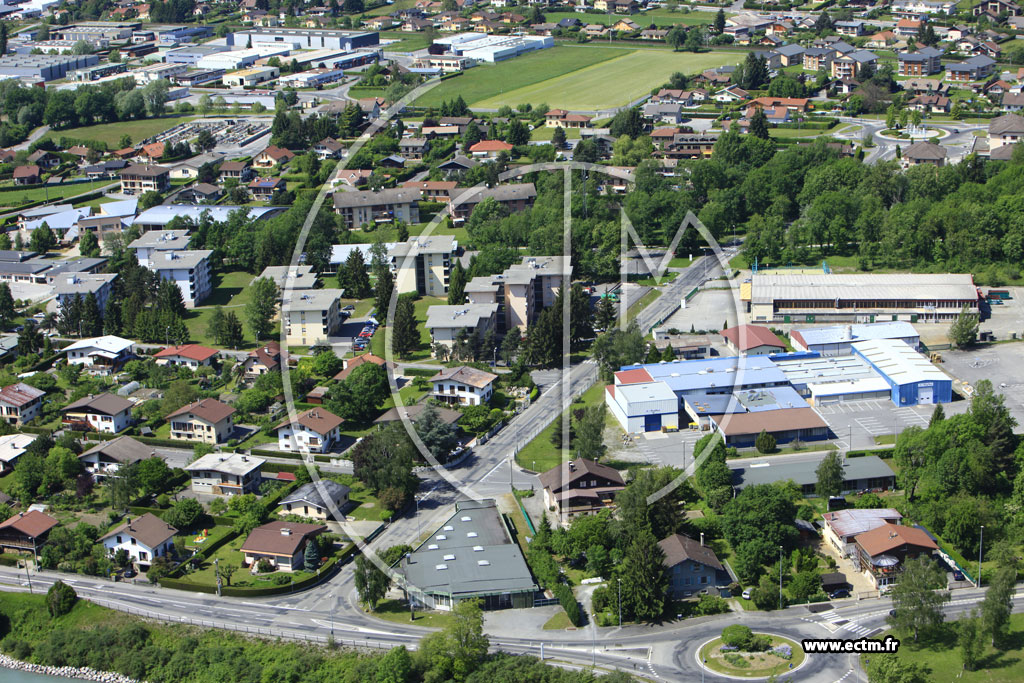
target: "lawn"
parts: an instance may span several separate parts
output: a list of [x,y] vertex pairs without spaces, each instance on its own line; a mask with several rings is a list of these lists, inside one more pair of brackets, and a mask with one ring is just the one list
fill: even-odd
[[[460,76],[448,79],[417,99],[416,104],[422,106],[439,106],[442,101],[454,99],[460,94],[469,105],[481,104],[490,98],[538,84],[617,57],[628,55],[631,50],[616,48],[596,49],[574,46],[556,46],[492,65],[482,64],[466,71]],[[512,107],[524,101],[540,105],[542,100],[519,99],[511,102]],[[557,105],[556,101],[549,101],[549,105]]]
[[573,625],[568,616],[564,610],[560,610],[542,626],[543,630],[564,630],[573,626]]
[[[782,673],[791,667],[795,669],[802,664],[806,656],[800,646],[792,640],[776,636],[770,636],[772,646],[786,644],[790,646],[793,654],[789,661],[769,652],[759,653],[744,653],[722,654],[719,649],[722,645],[721,639],[717,638],[702,648],[701,655],[709,669],[734,677],[747,678],[761,678]],[[731,661],[726,661],[724,657],[730,657]]]
[[[556,129],[544,126],[540,126],[531,131],[531,141],[539,141],[550,142]],[[581,139],[580,129],[571,128],[569,129],[564,129],[566,139]]]
[[365,521],[385,521],[391,518],[392,514],[381,507],[377,498],[368,490],[364,484],[350,475],[341,475],[337,477],[333,477],[351,488],[349,500],[359,505],[350,511],[346,512],[346,516],[351,519]]
[[[241,349],[255,348],[257,344],[247,324],[245,314],[245,305],[251,300],[251,290],[249,286],[255,278],[252,274],[241,271],[212,274],[212,294],[204,301],[204,305],[187,311],[185,320],[191,342],[215,346],[215,342],[208,332],[210,320],[217,306],[221,306],[234,313],[242,321],[245,336]],[[279,339],[280,322],[276,321],[270,339]]]
[[[551,437],[555,430],[562,428],[562,419],[556,419],[517,453],[516,460],[519,465],[536,472],[544,472],[572,458],[572,453],[568,450],[556,449],[551,441]],[[582,394],[582,404],[574,404],[570,409],[584,405],[594,405],[603,399],[604,386],[603,382],[598,382]]]
[[651,303],[661,295],[660,291],[656,289],[652,289],[637,301],[631,304],[627,312],[627,319],[631,320],[635,318]]
[[[380,37],[381,41],[395,40],[399,41],[382,46],[384,49],[390,52],[410,52],[423,49],[429,46],[431,41],[425,33],[410,33],[398,31],[385,31],[380,33]],[[395,5],[388,6],[389,11],[394,11]]]
[[[189,573],[182,577],[183,581],[201,585],[216,585],[216,570],[214,559],[219,560],[222,569],[226,564],[238,568],[231,578],[230,585],[236,587],[250,587],[259,588],[277,585],[273,579],[282,576],[288,577],[292,582],[297,582],[312,576],[315,572],[300,570],[292,572],[275,572],[259,575],[251,575],[243,565],[244,557],[240,550],[246,539],[245,535],[240,535],[219,548],[211,557],[204,561],[200,569]],[[228,582],[224,580],[223,585],[227,586]]]
[[49,131],[42,138],[57,141],[62,137],[96,141],[106,143],[110,149],[118,149],[121,136],[128,135],[136,145],[143,140],[154,136],[180,123],[188,122],[202,117],[194,115],[177,115],[153,119],[149,119],[103,124]]
[[395,623],[413,624],[417,626],[437,628],[443,628],[451,624],[453,617],[450,613],[431,611],[415,611],[415,621],[411,620],[410,611],[407,606],[402,604],[397,600],[385,600],[377,605],[375,611],[368,613],[375,617]]
[[625,17],[619,15],[607,15],[587,13],[583,15],[573,12],[544,12],[545,21],[555,23],[566,18],[573,18],[581,20],[586,24],[594,24],[607,25],[616,23],[624,18],[629,18],[646,29],[651,23],[664,27],[669,27],[677,24],[686,25],[711,25],[714,20],[714,13],[708,12],[693,12],[687,13],[671,12],[666,11],[651,11]]
[[0,187],[0,206],[9,207],[19,206],[36,201],[62,199],[95,191],[114,182],[108,179],[94,180],[84,183],[63,184],[54,186],[44,186],[27,188],[11,186]]
[[[711,52],[698,54],[649,49],[639,49],[570,70],[563,70],[561,75],[552,74],[545,80],[534,79],[532,83],[513,89],[511,81],[501,93],[471,104],[486,108],[494,108],[528,102],[536,105],[541,103],[573,110],[594,110],[624,105],[668,81],[672,73],[679,72],[694,74],[709,68],[740,62],[741,54],[737,52]],[[620,49],[585,47],[581,48],[557,48],[589,51],[599,53],[624,52]],[[547,50],[509,62],[513,65],[534,56],[543,57]],[[453,84],[460,79],[452,79]]]
[[[930,681],[956,681],[964,683],[1009,683],[1024,680],[1024,614],[1013,614],[1010,618],[1010,630],[1004,650],[997,650],[991,647],[989,639],[985,639],[983,652],[976,671],[963,671],[954,624],[945,624],[935,638],[915,644],[908,634],[893,634],[900,637],[901,645],[897,655],[862,655],[862,664],[866,667],[872,657],[895,657],[903,661],[917,663],[927,668],[926,678]],[[875,638],[884,638],[886,634],[880,634]]]

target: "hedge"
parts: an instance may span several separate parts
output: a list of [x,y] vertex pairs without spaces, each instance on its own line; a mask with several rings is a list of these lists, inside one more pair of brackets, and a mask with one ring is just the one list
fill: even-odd
[[852,450],[851,450],[846,453],[846,457],[862,457],[872,455],[877,456],[884,459],[893,457],[894,448],[889,448],[887,449]]
[[187,449],[199,444],[203,442],[184,440],[180,440],[164,439],[155,437],[137,436],[133,436],[136,440],[149,445],[172,448]]
[[557,583],[554,587],[552,591],[565,611],[571,623],[577,627],[582,625],[582,617],[579,605],[571,588],[567,585],[563,583]]
[[403,375],[413,377],[432,377],[439,372],[435,370],[422,368],[405,368],[402,372]]

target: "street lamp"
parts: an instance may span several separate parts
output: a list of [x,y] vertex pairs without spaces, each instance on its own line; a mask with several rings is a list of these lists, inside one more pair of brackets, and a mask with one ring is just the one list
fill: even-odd
[[622,623],[621,606],[621,578],[617,577],[618,591],[618,613],[619,627],[621,628]]
[[780,565],[779,569],[780,573],[779,582],[779,609],[782,609],[783,605],[782,587],[783,581],[783,566],[782,562],[783,554],[783,546],[781,545],[779,546],[780,556]]
[[983,537],[984,525],[981,525],[980,529],[979,550],[979,565],[978,572],[977,587],[980,588],[982,579],[982,568],[983,546]]

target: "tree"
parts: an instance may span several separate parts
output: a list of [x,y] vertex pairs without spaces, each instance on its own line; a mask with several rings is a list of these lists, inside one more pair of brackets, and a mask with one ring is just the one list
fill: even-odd
[[414,426],[419,437],[435,459],[441,462],[445,461],[457,444],[456,434],[453,426],[442,420],[438,411],[433,404],[428,403],[424,408]]
[[891,594],[894,608],[888,621],[897,629],[913,631],[915,643],[922,632],[929,632],[943,623],[944,617],[941,606],[950,600],[949,592],[938,589],[945,585],[946,581],[945,573],[931,558],[923,556],[906,561]]
[[723,33],[725,27],[726,19],[724,9],[719,9],[715,16],[713,25],[716,33],[720,35]]
[[50,588],[47,592],[46,599],[47,609],[51,617],[56,618],[69,613],[74,607],[77,600],[77,595],[73,587],[58,579]]
[[142,89],[142,95],[149,113],[151,117],[158,117],[164,114],[168,97],[169,87],[169,82],[165,79],[159,79],[146,84]]
[[565,147],[567,138],[563,127],[560,126],[555,128],[552,135],[551,144],[557,149],[562,149]]
[[137,481],[140,488],[147,494],[153,494],[163,490],[167,483],[172,477],[172,471],[163,459],[158,457],[151,457],[138,462],[136,468]]
[[969,307],[965,304],[962,309],[957,318],[951,326],[948,333],[948,337],[954,348],[962,349],[972,345],[976,340],[979,324],[978,316],[970,311]]
[[598,330],[605,331],[609,330],[615,322],[617,316],[616,307],[609,297],[606,296],[599,299],[595,314],[595,325]]
[[392,333],[392,340],[393,350],[400,358],[408,358],[412,352],[419,348],[420,339],[415,317],[415,310],[412,294],[404,294],[399,296],[396,307]]
[[79,242],[79,249],[82,256],[94,258],[100,256],[101,252],[101,248],[97,237],[94,232],[88,231],[83,234]]
[[272,319],[276,311],[279,292],[276,284],[271,278],[260,278],[251,284],[251,300],[246,305],[245,311],[250,326],[257,340],[269,338],[272,328]]
[[33,251],[44,254],[55,247],[57,243],[56,236],[45,221],[32,232],[29,243],[29,248]]
[[610,134],[614,137],[618,137],[627,136],[634,139],[642,135],[645,129],[645,123],[642,115],[638,107],[631,107],[618,111],[610,123]]
[[634,320],[625,330],[617,329],[611,329],[600,335],[596,339],[593,346],[594,357],[598,362],[602,378],[610,380],[615,372],[624,366],[640,362],[644,358],[645,342],[637,324]]
[[816,470],[817,481],[815,489],[818,496],[826,500],[830,497],[838,495],[842,492],[842,485],[845,478],[845,468],[841,457],[838,451],[830,450],[819,464]]
[[767,140],[770,136],[767,124],[767,119],[762,108],[758,106],[750,120],[749,133],[755,137]]
[[320,557],[317,544],[315,542],[311,541],[306,543],[306,547],[304,553],[304,568],[309,571],[316,570],[320,565]]
[[353,578],[361,603],[371,611],[375,610],[376,606],[385,596],[391,585],[391,577],[382,571],[371,561],[361,554],[356,558]]
[[364,258],[361,250],[357,248],[350,251],[344,263],[339,265],[338,274],[339,285],[344,291],[347,298],[361,299],[369,297],[372,292]]
[[204,128],[199,133],[197,137],[196,144],[201,150],[208,151],[212,149],[216,144],[216,140],[213,134],[209,130]]
[[675,25],[670,28],[665,38],[666,42],[676,51],[682,46],[686,39],[686,29],[679,25]]
[[8,49],[8,35],[9,37],[7,22],[5,21],[0,22],[0,56],[5,55]]
[[0,283],[0,325],[6,327],[12,322],[16,315],[15,303],[8,282]]
[[667,576],[664,565],[664,553],[650,529],[642,528],[634,537],[626,552],[622,567],[622,598],[624,611],[640,620],[654,620],[661,616],[664,610],[667,581]]
[[239,568],[238,566],[230,563],[225,563],[221,565],[220,564],[217,570],[227,586],[231,586],[231,580],[233,576]]
[[684,45],[685,49],[691,52],[698,52],[702,50],[705,44],[705,37],[704,30],[699,26],[693,26],[687,31],[685,43]]
[[774,452],[776,448],[776,440],[774,436],[763,429],[755,440],[755,447],[758,452],[765,454]]
[[411,680],[412,664],[412,658],[405,646],[398,646],[393,648],[377,660],[376,683],[406,683]]
[[464,681],[485,660],[489,646],[489,638],[483,631],[483,613],[477,600],[463,600],[456,603],[452,611],[452,622],[441,631],[427,636],[423,639],[417,653],[420,666],[425,672],[424,680],[453,680],[459,682]]
[[243,325],[234,311],[230,311],[225,314],[224,318],[223,347],[236,349],[244,343]]
[[899,659],[894,655],[884,655],[879,654],[870,656],[866,668],[869,683],[929,683],[931,670],[923,665]]
[[981,624],[985,633],[989,635],[993,647],[998,647],[999,643],[1003,642],[1008,634],[1016,574],[1015,568],[1011,566],[1001,566],[992,578],[981,605]]
[[976,610],[972,610],[969,616],[962,617],[958,623],[958,638],[963,668],[968,671],[973,671],[977,665],[984,647],[983,636]]
[[363,363],[353,369],[345,380],[331,387],[327,396],[328,409],[347,420],[359,423],[369,422],[375,416],[380,406],[390,395],[386,370],[381,366],[371,363]]
[[201,504],[193,498],[183,498],[173,504],[169,510],[164,515],[164,520],[169,524],[182,531],[193,529],[204,515],[204,511]]
[[[103,322],[96,295],[92,292],[88,292],[83,301],[81,311],[80,328],[82,336],[89,337],[97,336],[102,334],[103,326]],[[177,285],[172,284],[177,290]]]
[[138,203],[138,209],[140,212],[159,205],[163,202],[163,197],[158,191],[153,190],[142,193],[139,198]]
[[328,348],[315,354],[313,360],[312,370],[315,375],[322,377],[332,377],[343,370],[344,362],[336,355],[332,349]]
[[460,305],[465,303],[465,288],[467,281],[466,272],[462,265],[460,260],[456,259],[454,266],[450,269],[449,285],[447,299],[449,305]]

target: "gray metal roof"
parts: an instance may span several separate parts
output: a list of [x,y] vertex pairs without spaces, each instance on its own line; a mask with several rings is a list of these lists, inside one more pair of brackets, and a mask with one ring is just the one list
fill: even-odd
[[977,292],[971,274],[917,274],[896,273],[892,274],[759,274],[752,277],[752,299],[753,303],[767,303],[776,300],[859,300],[932,301],[963,301],[977,299]]
[[163,252],[155,258],[151,259],[151,269],[157,271],[171,269],[193,269],[212,255],[213,250],[180,250]]
[[425,327],[429,330],[453,328],[457,329],[462,328],[472,329],[478,327],[482,321],[487,320],[495,316],[499,308],[499,304],[495,303],[481,304],[437,305],[428,307]]
[[[818,458],[793,461],[781,461],[773,457],[743,460],[742,462],[732,461],[727,462],[733,473],[733,485],[739,488],[744,488],[751,485],[766,484],[791,480],[799,486],[812,485],[817,482],[816,470],[825,453]],[[865,456],[845,459],[844,480],[853,480],[894,476],[893,470],[877,456]]]

